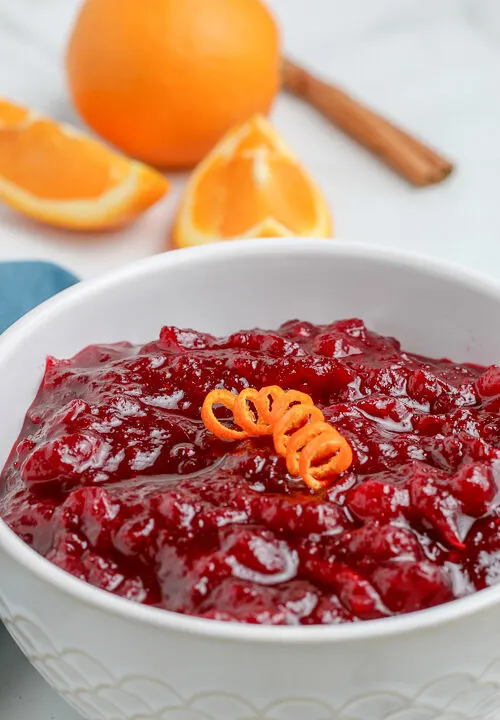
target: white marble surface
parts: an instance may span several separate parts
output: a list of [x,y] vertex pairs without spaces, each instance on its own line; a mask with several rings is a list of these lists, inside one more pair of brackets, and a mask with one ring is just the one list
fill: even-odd
[[[270,0],[283,26],[288,52],[339,82],[449,154],[457,163],[457,173],[444,185],[423,190],[412,189],[330,127],[312,111],[291,98],[281,97],[276,104],[273,119],[324,189],[335,214],[338,237],[416,250],[455,260],[496,276],[500,266],[500,215],[498,211],[500,151],[500,3],[496,0],[275,0]],[[66,120],[76,120],[67,100],[62,60],[67,34],[80,0],[0,0],[0,93]],[[174,191],[138,223],[117,234],[92,238],[52,231],[23,220],[6,209],[0,209],[0,258],[39,257],[54,259],[83,276],[91,276],[161,249],[184,177],[174,178]]]
[[[279,98],[273,119],[324,189],[334,211],[338,237],[416,250],[463,263],[499,278],[500,272],[500,5],[498,0],[281,0],[269,0],[283,25],[288,53],[345,86],[449,154],[457,162],[457,172],[445,185],[423,190],[410,188],[349,142],[308,109],[290,98]],[[0,94],[65,120],[77,121],[68,103],[62,66],[63,47],[80,0],[0,0]],[[5,209],[0,209],[0,258],[45,258],[55,260],[86,278],[161,249],[184,178],[179,176],[169,197],[134,226],[114,235],[96,237],[70,236],[43,228],[24,220]],[[74,720],[75,714],[58,700],[30,668],[0,630],[0,719],[5,720]]]

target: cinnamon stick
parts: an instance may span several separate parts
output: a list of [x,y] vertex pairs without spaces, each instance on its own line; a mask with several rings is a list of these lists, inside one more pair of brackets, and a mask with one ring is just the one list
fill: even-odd
[[452,163],[419,140],[413,137],[350,96],[342,90],[317,78],[304,69],[288,59],[283,60],[283,88],[312,105],[337,127],[377,156],[406,180],[415,185],[421,187],[439,183],[449,176],[453,169]]

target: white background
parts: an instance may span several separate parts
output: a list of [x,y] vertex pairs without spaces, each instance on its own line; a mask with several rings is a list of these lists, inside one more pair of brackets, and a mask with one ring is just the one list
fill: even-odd
[[[410,188],[299,102],[285,96],[277,101],[273,116],[280,130],[323,188],[334,212],[338,238],[401,247],[452,259],[496,276],[500,258],[500,2],[491,0],[269,0],[282,25],[288,52],[380,109],[451,156],[457,163],[457,173],[444,185],[422,190]],[[78,121],[68,103],[62,61],[67,36],[80,0],[0,0],[0,93],[64,120]],[[175,201],[186,178],[174,176],[174,191],[139,222],[120,233],[105,236],[71,235],[41,227],[0,209],[0,258],[37,257],[54,259],[82,276],[94,275],[161,249],[171,222]]]
[[[457,172],[445,185],[423,190],[412,189],[349,142],[307,108],[289,98],[279,98],[273,116],[280,130],[323,188],[333,209],[339,238],[415,250],[453,260],[499,277],[500,271],[500,0],[270,0],[283,26],[287,51],[325,76],[332,78],[449,154],[457,162]],[[28,104],[65,121],[77,121],[68,103],[62,66],[63,52],[69,28],[79,4],[78,0],[0,0],[0,95]],[[56,260],[83,277],[98,274],[134,259],[161,250],[184,177],[174,177],[174,192],[133,227],[111,236],[69,236],[37,226],[4,209],[0,210],[0,259],[31,257]],[[27,666],[4,632],[0,632],[0,720],[74,720],[74,715]]]

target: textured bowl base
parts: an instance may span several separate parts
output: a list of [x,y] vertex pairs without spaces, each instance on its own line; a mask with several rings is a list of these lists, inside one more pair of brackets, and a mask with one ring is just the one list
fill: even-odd
[[96,659],[74,649],[57,648],[37,622],[22,614],[13,614],[0,594],[0,615],[10,633],[24,654],[56,692],[88,720],[497,720],[500,716],[500,659],[476,677],[467,673],[447,675],[422,688],[413,697],[388,688],[365,694],[338,705],[313,698],[300,697],[279,699],[259,708],[249,699],[231,693],[229,690],[199,693],[190,697],[184,697],[165,681],[158,678],[137,675],[115,676]]

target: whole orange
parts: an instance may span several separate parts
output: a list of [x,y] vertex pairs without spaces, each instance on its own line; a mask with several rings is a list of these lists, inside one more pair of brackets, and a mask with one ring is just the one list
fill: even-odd
[[77,19],[67,50],[67,72],[70,90],[75,106],[88,125],[100,135],[126,153],[154,165],[164,167],[182,167],[194,165],[206,155],[229,128],[244,121],[257,112],[267,113],[279,86],[280,70],[279,32],[270,11],[258,0],[86,0]]

